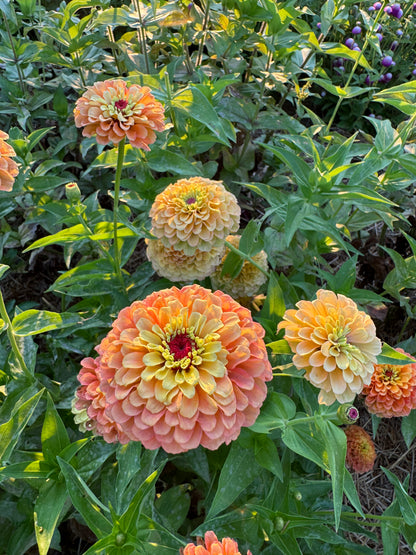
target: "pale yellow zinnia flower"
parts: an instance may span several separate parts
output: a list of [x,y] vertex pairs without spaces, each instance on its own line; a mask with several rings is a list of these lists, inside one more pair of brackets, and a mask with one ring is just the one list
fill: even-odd
[[193,255],[197,250],[206,251],[220,247],[228,234],[238,230],[241,210],[234,195],[226,190],[222,182],[200,177],[193,177],[188,179],[182,179],[170,185],[161,193],[157,196],[150,211],[150,215],[152,222],[151,232],[166,246],[171,246],[189,256]]
[[357,394],[363,390],[364,385],[370,384],[377,356],[381,351],[381,342],[376,336],[375,325],[369,316],[358,309],[355,302],[343,295],[324,290],[319,290],[315,301],[303,300],[297,303],[298,310],[292,309],[286,311],[283,320],[278,326],[278,330],[285,329],[285,338],[294,354],[293,363],[297,368],[306,370],[305,378],[320,389],[319,402],[329,405],[337,400],[341,403],[351,402]]

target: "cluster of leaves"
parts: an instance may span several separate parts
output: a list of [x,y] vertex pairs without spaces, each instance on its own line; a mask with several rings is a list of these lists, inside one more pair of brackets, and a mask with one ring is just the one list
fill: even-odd
[[[351,474],[345,467],[346,440],[334,407],[318,406],[316,390],[293,368],[286,344],[275,333],[285,311],[303,298],[311,299],[321,285],[352,298],[361,306],[395,304],[404,311],[407,326],[415,320],[416,244],[412,224],[416,172],[414,140],[416,81],[395,82],[395,86],[369,87],[353,77],[357,68],[370,69],[368,51],[354,52],[343,45],[339,35],[345,33],[356,10],[352,1],[317,1],[301,6],[293,0],[207,0],[193,3],[92,0],[73,0],[56,8],[31,0],[1,0],[0,91],[0,128],[8,132],[21,169],[12,193],[0,193],[0,278],[21,281],[37,259],[47,253],[59,262],[60,272],[50,277],[43,298],[27,297],[19,304],[9,295],[0,320],[0,396],[0,460],[1,554],[22,555],[36,542],[41,555],[60,546],[59,525],[73,517],[88,526],[98,540],[86,553],[176,553],[190,538],[210,530],[239,539],[240,551],[251,549],[253,553],[373,553],[372,549],[350,542],[351,533],[379,541],[372,528],[380,526],[385,555],[395,554],[401,537],[411,546],[416,542],[416,504],[395,475],[385,469],[397,495],[380,519],[364,514]],[[70,412],[81,357],[91,354],[121,307],[172,284],[156,276],[142,254],[151,202],[166,185],[178,179],[197,175],[222,180],[238,197],[243,210],[243,239],[226,264],[237,274],[244,260],[265,249],[271,269],[262,309],[254,315],[264,327],[276,375],[258,421],[233,444],[212,452],[199,448],[176,457],[143,449],[137,444],[116,447],[78,433]],[[94,81],[118,77],[149,88],[164,105],[169,124],[147,155],[127,146],[121,188],[118,231],[124,287],[117,278],[114,264],[112,190],[117,150],[98,146],[94,139],[80,137],[72,118],[73,103]],[[381,282],[357,287],[357,268],[374,233],[389,269]],[[332,130],[353,112],[352,101],[361,96],[394,114],[394,120],[369,118],[354,123],[357,132]],[[326,70],[336,56],[350,60],[350,79],[335,84]],[[405,238],[406,248],[400,255],[384,241],[388,234]],[[414,411],[402,424],[408,446],[416,433]],[[387,345],[380,361],[402,363]],[[375,49],[372,22],[368,22],[368,47]],[[416,347],[411,337],[401,345],[414,355]],[[80,194],[64,185],[76,181]],[[325,106],[319,93],[323,88],[327,93]]]

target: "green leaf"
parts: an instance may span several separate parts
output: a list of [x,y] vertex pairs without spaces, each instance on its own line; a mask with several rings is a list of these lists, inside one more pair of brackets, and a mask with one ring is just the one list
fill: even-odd
[[107,510],[93,493],[81,477],[73,467],[63,459],[58,456],[57,460],[60,466],[65,479],[70,497],[74,506],[84,519],[87,525],[94,533],[99,538],[103,537],[111,533],[112,529],[112,524],[108,518],[103,514],[102,509]]
[[383,467],[381,467],[383,471],[386,475],[389,481],[393,484],[397,500],[399,504],[404,521],[410,526],[414,526],[416,523],[416,502],[413,498],[408,495],[400,481],[397,476],[387,469]]
[[59,313],[32,309],[20,313],[14,317],[12,323],[14,333],[19,336],[30,336],[54,330],[73,326],[82,322],[82,318],[78,314],[70,313]]
[[220,475],[217,489],[206,519],[212,518],[229,506],[254,480],[259,475],[259,467],[252,450],[243,448],[239,443],[233,441],[231,448],[223,466]]
[[288,150],[278,147],[274,147],[264,143],[257,143],[261,146],[269,150],[282,162],[290,168],[294,175],[299,186],[303,187],[302,192],[310,190],[309,176],[311,169],[307,163],[299,156]]
[[320,78],[310,78],[310,82],[311,81],[317,84],[332,94],[339,97],[344,99],[348,98],[352,98],[366,93],[375,90],[371,87],[364,87],[354,86],[342,87],[334,85],[330,82]]
[[[204,94],[198,89],[196,85],[192,85],[175,94],[172,103],[174,107],[184,112],[190,117],[203,124],[212,131],[217,141],[227,146],[230,145],[229,140],[222,124],[221,120],[210,102]],[[231,138],[235,140],[235,132]]]
[[39,555],[47,555],[54,532],[59,520],[65,504],[68,495],[65,482],[48,479],[41,488],[34,507],[34,519],[36,538],[39,551]]
[[27,148],[28,152],[32,151],[35,146],[41,141],[43,137],[47,135],[51,130],[55,129],[54,125],[53,127],[49,127],[35,130],[26,138],[27,144]]
[[281,339],[267,344],[266,346],[270,348],[272,352],[272,354],[293,354],[293,353],[288,343],[285,339]]
[[107,26],[128,26],[131,22],[129,15],[129,10],[123,6],[124,7],[114,8],[112,7],[102,11],[93,21],[94,26],[98,26],[102,25]]
[[[182,484],[170,488],[162,493],[155,501],[155,506],[160,515],[169,523],[170,527],[173,531],[177,531],[185,520],[189,510],[191,502],[190,496],[188,492],[189,484]],[[176,507],[174,511],[172,511],[172,507]]]
[[128,507],[119,520],[121,529],[126,533],[130,533],[134,534],[141,511],[142,504],[147,494],[151,491],[155,484],[167,461],[164,461],[157,470],[156,470],[145,479],[139,487]]
[[364,518],[365,518],[362,508],[358,493],[353,479],[349,471],[345,467],[344,478],[344,491],[350,502],[357,512]]
[[56,409],[53,401],[48,391],[47,394],[47,408],[41,434],[42,450],[46,461],[52,464],[56,464],[56,456],[62,452],[70,443],[68,435],[65,426]]
[[389,520],[385,517],[401,517],[400,507],[396,499],[394,500],[390,506],[382,513],[383,519],[381,522],[381,529],[383,549],[383,555],[396,555],[399,553],[400,535],[400,523],[394,518]]
[[167,172],[184,176],[194,176],[201,175],[201,172],[197,166],[188,161],[186,157],[180,154],[161,148],[153,147],[151,151],[146,158],[149,168],[160,173]]
[[[0,460],[7,461],[9,458],[22,432],[35,410],[44,390],[43,389],[21,404],[18,400],[12,412],[10,420],[0,425]],[[24,398],[24,393],[21,397]]]
[[268,433],[277,428],[285,428],[287,421],[291,420],[296,415],[296,405],[289,397],[281,393],[271,392],[267,398],[261,409],[260,414],[254,424],[249,428],[258,433]]
[[[357,51],[351,50],[346,46],[341,44],[333,43],[322,43],[322,50],[327,54],[332,56],[345,58],[356,61],[359,57],[359,64],[366,69],[371,71],[371,67],[365,58],[361,53]],[[333,44],[338,44],[334,47]]]
[[316,416],[316,423],[323,435],[328,461],[329,470],[331,475],[332,483],[335,529],[338,530],[341,515],[344,487],[344,481],[345,461],[347,446],[346,436],[343,430],[330,421],[324,420],[321,416]]
[[28,479],[47,479],[53,469],[49,464],[42,460],[37,460],[35,461],[27,461],[8,465],[4,467],[0,468],[0,478]]
[[141,470],[141,459],[142,447],[139,442],[130,442],[125,445],[120,445],[117,450],[116,454],[118,463],[118,470],[116,479],[115,490],[118,507],[115,508],[117,509],[122,506],[125,491],[133,477]]
[[[268,286],[266,298],[261,311],[261,317],[275,321],[276,323],[282,319],[286,309],[284,297],[282,289],[279,283],[279,279],[277,275],[274,271],[271,271]],[[280,343],[279,341],[274,343]],[[291,353],[290,349],[289,353]]]
[[415,359],[410,357],[405,354],[399,352],[384,342],[382,345],[382,352],[377,357],[377,364],[382,365],[382,364],[399,365],[406,365],[410,363],[415,363]]
[[262,434],[256,434],[254,441],[255,442],[254,449],[255,457],[258,464],[271,472],[278,477],[281,482],[283,482],[283,470],[277,448],[272,439],[266,435]]
[[244,253],[249,256],[252,257],[259,253],[264,246],[264,242],[261,233],[261,223],[254,220],[250,220],[243,232],[240,239],[238,248]]
[[4,264],[0,264],[0,278],[2,278],[5,273],[10,269],[10,266]]
[[416,408],[410,412],[408,416],[402,418],[401,429],[402,434],[406,444],[409,449],[413,441],[416,436]]

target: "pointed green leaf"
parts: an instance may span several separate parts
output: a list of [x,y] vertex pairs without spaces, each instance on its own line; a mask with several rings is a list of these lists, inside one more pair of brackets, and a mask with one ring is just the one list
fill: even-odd
[[397,351],[384,342],[382,345],[382,352],[377,357],[377,363],[381,365],[383,364],[398,365],[406,365],[410,363],[414,363],[415,359]]
[[34,507],[34,519],[36,538],[39,551],[39,555],[47,555],[49,549],[53,534],[60,518],[64,505],[68,495],[65,482],[48,479],[41,488]]
[[399,504],[404,521],[410,526],[414,526],[416,523],[416,501],[411,497],[407,493],[397,476],[387,469],[383,467],[381,467],[383,471],[386,475],[389,481],[393,484],[397,500]]
[[41,434],[42,448],[46,461],[52,464],[56,464],[56,456],[60,454],[70,443],[68,435],[65,426],[56,409],[53,401],[48,391],[47,394],[47,408]]
[[81,323],[82,319],[78,314],[70,313],[61,313],[31,309],[20,313],[14,317],[12,322],[14,334],[21,336],[28,336],[68,327]]

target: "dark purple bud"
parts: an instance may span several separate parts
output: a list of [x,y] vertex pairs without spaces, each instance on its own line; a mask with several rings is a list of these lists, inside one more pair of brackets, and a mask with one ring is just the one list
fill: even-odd
[[395,51],[397,48],[399,44],[397,40],[396,40],[392,42],[390,48],[393,51]]
[[380,23],[377,28],[377,32],[381,32],[382,31],[382,27]]
[[357,35],[361,33],[361,27],[357,25],[351,30],[353,31],[351,31],[353,35]]
[[370,113],[372,114],[369,114],[370,119],[371,118],[375,118],[376,117],[374,113]]
[[325,97],[326,95],[326,91],[323,91],[319,94],[321,94],[321,97]]
[[413,75],[416,76],[416,70],[415,68],[412,72]]
[[352,50],[356,51],[361,52],[361,50],[359,46],[357,45],[355,46],[354,46]]
[[378,1],[374,3],[373,6],[375,10],[380,10],[382,6],[382,3]]
[[403,11],[404,10],[400,9],[396,12],[394,12],[393,11],[392,16],[398,19],[400,19],[403,15]]
[[368,74],[365,79],[365,83],[366,85],[370,86],[375,82],[371,80],[370,81],[370,77]]
[[389,67],[391,66],[393,61],[391,56],[385,56],[382,60],[381,62],[384,67]]
[[321,29],[321,22],[318,22],[316,25],[318,29]]
[[400,37],[403,35],[403,31],[400,29],[399,28],[396,32],[396,35]]
[[376,118],[376,119],[381,120],[383,120],[383,117],[381,115],[377,115]]
[[397,64],[395,63],[397,62],[393,61],[392,60],[391,67],[393,67]]
[[357,421],[359,417],[359,413],[357,409],[353,405],[348,403],[349,404],[343,404],[339,407],[337,411],[337,415],[343,424],[351,424]]
[[414,3],[413,4],[412,8],[414,12],[416,9],[416,2]]
[[389,82],[392,78],[393,77],[392,73],[388,72],[390,73],[386,73],[384,77],[385,77],[385,82]]
[[345,44],[347,47],[351,49],[354,45],[354,39],[352,38],[348,38],[347,40],[346,38]]
[[375,11],[375,10],[374,6],[370,6],[368,9],[368,13],[369,11],[370,13],[374,11]]
[[381,42],[383,38],[383,35],[380,33],[376,33],[376,37],[378,38],[379,42]]
[[391,6],[387,6],[384,8],[384,12],[388,14],[389,15],[393,14],[392,13],[392,9]]
[[338,67],[338,71],[340,72],[344,72],[345,71],[345,67],[341,65],[341,66]]

